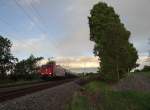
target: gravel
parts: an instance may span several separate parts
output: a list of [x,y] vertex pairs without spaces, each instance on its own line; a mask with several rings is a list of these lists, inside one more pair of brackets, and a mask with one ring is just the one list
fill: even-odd
[[65,106],[67,103],[71,98],[74,92],[80,89],[80,86],[73,81],[73,82],[66,83],[59,86],[44,90],[21,97],[11,100],[10,100],[6,102],[0,103],[0,110],[64,110]]

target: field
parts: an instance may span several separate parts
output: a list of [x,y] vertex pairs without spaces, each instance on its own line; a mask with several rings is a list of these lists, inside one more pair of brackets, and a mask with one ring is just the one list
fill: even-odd
[[83,86],[81,90],[75,93],[70,102],[67,106],[66,109],[69,110],[150,110],[150,72],[146,72],[148,73],[134,73],[136,74],[131,73],[131,75],[130,75],[116,84],[109,84],[96,80],[89,83]]

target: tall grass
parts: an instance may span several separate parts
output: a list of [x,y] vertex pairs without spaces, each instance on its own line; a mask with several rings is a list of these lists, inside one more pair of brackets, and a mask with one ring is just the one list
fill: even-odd
[[127,91],[115,91],[107,84],[103,82],[98,81],[94,81],[84,86],[82,91],[80,91],[74,95],[72,100],[68,105],[68,110],[150,110],[150,94],[149,92],[145,92]]

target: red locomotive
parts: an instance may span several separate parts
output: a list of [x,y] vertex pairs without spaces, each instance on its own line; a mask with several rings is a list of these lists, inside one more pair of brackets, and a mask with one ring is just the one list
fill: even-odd
[[51,62],[48,64],[44,65],[39,68],[39,73],[42,78],[46,78],[57,77],[65,77],[67,72],[66,69],[65,69],[59,65],[55,65],[57,64],[55,62]]

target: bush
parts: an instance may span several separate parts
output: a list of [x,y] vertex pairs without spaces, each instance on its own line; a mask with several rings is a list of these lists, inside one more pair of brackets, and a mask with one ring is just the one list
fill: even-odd
[[141,70],[138,69],[134,70],[134,72],[141,72],[139,71]]
[[144,66],[144,68],[140,71],[145,72],[146,72],[150,71],[150,66]]

